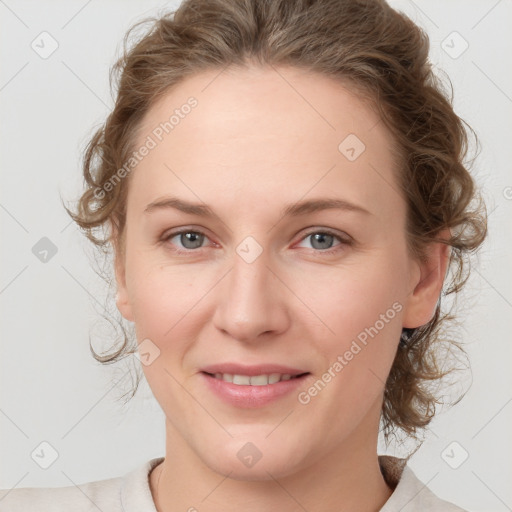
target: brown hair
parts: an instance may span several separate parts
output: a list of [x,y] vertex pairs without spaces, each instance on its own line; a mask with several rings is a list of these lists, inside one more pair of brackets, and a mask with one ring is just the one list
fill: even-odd
[[[398,180],[407,204],[407,239],[411,255],[422,259],[427,243],[438,241],[451,245],[449,268],[452,280],[445,284],[442,295],[458,294],[469,276],[469,256],[485,239],[487,228],[485,206],[465,165],[468,142],[465,124],[453,111],[451,101],[428,61],[429,43],[427,35],[407,17],[389,7],[383,0],[184,0],[177,10],[140,21],[129,30],[124,39],[124,54],[113,66],[110,78],[117,88],[117,98],[112,112],[91,139],[84,154],[83,171],[86,187],[75,212],[67,211],[96,247],[123,253],[126,193],[129,180],[121,180],[113,187],[105,186],[130,158],[141,119],[156,101],[186,77],[204,70],[247,65],[252,62],[270,66],[292,66],[323,74],[347,83],[364,98],[371,101],[395,139],[400,162]],[[382,421],[386,438],[398,428],[413,437],[431,421],[440,400],[433,386],[451,370],[442,367],[443,344],[460,347],[457,341],[443,335],[442,325],[456,317],[447,312],[442,315],[440,296],[433,318],[421,328],[403,331],[411,336],[400,344],[385,387]],[[136,340],[130,339],[123,327],[124,343],[114,352],[103,357],[91,350],[96,360],[105,363],[115,362],[137,350]],[[150,27],[131,47],[129,42],[135,30],[150,22]],[[452,234],[447,241],[436,237],[445,228],[450,228]],[[115,225],[120,239],[114,238],[110,223]],[[94,233],[102,227],[106,237]],[[141,375],[131,395],[135,394]]]

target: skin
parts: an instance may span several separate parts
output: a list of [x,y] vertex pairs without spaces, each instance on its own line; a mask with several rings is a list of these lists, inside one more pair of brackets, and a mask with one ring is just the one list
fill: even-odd
[[[129,178],[124,250],[116,252],[117,306],[125,319],[134,322],[139,343],[148,337],[161,353],[142,370],[166,417],[166,458],[148,477],[157,511],[182,511],[194,507],[202,511],[315,510],[379,510],[392,493],[380,473],[377,455],[378,428],[385,381],[397,349],[402,327],[419,327],[432,318],[446,272],[449,250],[444,244],[431,244],[426,262],[418,263],[407,252],[405,233],[406,203],[398,192],[391,137],[376,113],[339,82],[295,68],[255,67],[202,72],[184,80],[154,105],[143,119],[137,141],[141,145],[151,131],[192,95],[199,103],[138,165]],[[299,391],[308,389],[349,347],[358,334],[374,324],[396,301],[403,307],[307,406],[299,403],[294,392],[263,408],[243,409],[225,403],[207,389],[199,372],[204,365],[222,362],[281,363],[312,372]],[[287,205],[313,198],[340,198],[364,207],[370,214],[338,210],[326,210],[286,219],[279,213]],[[169,195],[210,206],[217,216],[209,219],[167,208],[144,214],[147,204]],[[367,149],[352,163],[337,148],[349,133],[356,134]],[[235,250],[250,235],[264,250],[254,262],[248,264]],[[249,441],[263,454],[252,468],[241,463],[236,453]],[[334,237],[317,244],[311,235],[328,228],[355,241],[351,246]],[[168,238],[170,230],[183,227],[206,235],[194,245],[178,235]]]

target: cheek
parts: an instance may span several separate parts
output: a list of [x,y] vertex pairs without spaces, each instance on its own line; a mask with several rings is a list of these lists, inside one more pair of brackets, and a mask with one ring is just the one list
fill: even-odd
[[200,332],[211,320],[214,311],[209,304],[206,296],[219,280],[218,274],[206,268],[202,271],[192,269],[182,265],[167,265],[140,257],[139,261],[133,259],[130,277],[130,297],[136,336],[139,343],[148,338],[151,342],[150,347],[154,346],[158,356],[154,363],[143,368],[147,378],[156,394],[163,382],[169,384],[169,375],[163,371],[166,369],[174,375],[181,373],[184,359],[190,348],[200,336]]
[[338,307],[333,309],[331,302],[325,318],[326,322],[335,333],[322,338],[317,337],[315,350],[321,357],[322,364],[317,369],[314,380],[297,397],[300,404],[304,405],[303,411],[307,418],[309,411],[314,410],[315,421],[336,426],[324,441],[328,444],[332,437],[337,439],[342,432],[346,434],[356,428],[370,413],[378,422],[386,380],[395,356],[401,329],[401,306],[385,288],[376,290],[374,285],[367,288],[363,282],[359,281],[351,286],[347,285],[344,293],[331,294],[332,299],[336,298]]
[[324,276],[312,275],[302,282],[303,290],[311,307],[322,321],[330,328],[330,338],[335,342],[355,338],[366,329],[376,325],[378,331],[389,332],[389,325],[399,325],[405,297],[406,282],[399,261],[391,256],[386,259],[385,255],[378,255],[365,264],[332,270],[330,274]]
[[316,336],[316,349],[321,354],[325,368],[320,368],[320,373],[329,371],[337,377],[330,379],[329,375],[325,375],[325,379],[333,382],[340,400],[346,400],[349,405],[367,395],[367,400],[373,400],[383,388],[395,355],[401,331],[405,284],[402,268],[398,258],[390,254],[387,258],[383,253],[364,266],[341,269],[333,274],[337,279],[325,279],[311,278],[303,284],[310,290],[308,297],[312,308],[329,330],[322,330],[323,336]]
[[199,277],[185,272],[177,266],[164,266],[160,263],[151,263],[141,257],[138,261],[133,258],[129,283],[136,335],[142,355],[145,342],[151,355],[151,364],[143,364],[142,369],[155,397],[165,411],[187,406],[186,398],[175,378],[181,381],[180,373],[183,356],[186,352],[188,345],[196,336],[190,332],[192,320],[198,312],[194,307],[205,292],[205,286],[199,286]]
[[165,265],[141,253],[135,253],[127,263],[127,285],[134,316],[134,322],[141,331],[145,331],[147,337],[151,334],[157,338],[162,338],[172,330],[179,319],[184,317],[198,299],[194,297],[202,290],[206,288],[197,282],[197,277],[189,272],[184,272],[182,266],[173,266]]

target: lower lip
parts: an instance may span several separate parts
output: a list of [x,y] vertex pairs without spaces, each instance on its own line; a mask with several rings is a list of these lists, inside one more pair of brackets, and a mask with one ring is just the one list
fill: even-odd
[[222,399],[233,406],[247,408],[255,408],[264,406],[290,393],[303,384],[305,380],[310,374],[306,374],[289,380],[261,386],[243,385],[239,385],[224,381],[201,371],[201,375],[209,389]]

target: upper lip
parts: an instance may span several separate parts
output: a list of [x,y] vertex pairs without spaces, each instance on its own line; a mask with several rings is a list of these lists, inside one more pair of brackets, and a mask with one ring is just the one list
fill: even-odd
[[278,373],[283,375],[288,374],[292,376],[304,374],[305,373],[310,373],[296,368],[289,367],[284,365],[271,364],[246,365],[235,363],[220,363],[203,367],[201,371],[212,374],[220,373],[223,374],[234,374],[239,375],[254,376],[266,374]]

